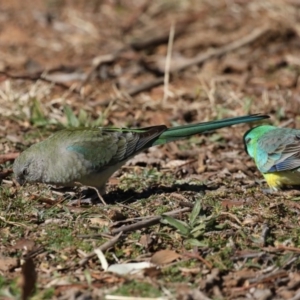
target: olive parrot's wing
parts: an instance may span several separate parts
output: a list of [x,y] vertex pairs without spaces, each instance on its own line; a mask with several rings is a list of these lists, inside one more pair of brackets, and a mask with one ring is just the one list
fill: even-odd
[[65,148],[69,151],[78,156],[79,159],[82,159],[89,164],[89,168],[97,172],[126,160],[144,149],[147,144],[158,137],[161,133],[167,129],[167,127],[163,125],[159,126],[156,126],[134,130],[114,128],[108,129],[101,128],[79,132],[79,131],[74,130],[74,140]]
[[262,138],[258,140],[257,161],[259,168],[263,173],[284,171],[296,169],[300,167],[300,131],[286,128],[278,128],[262,136]]

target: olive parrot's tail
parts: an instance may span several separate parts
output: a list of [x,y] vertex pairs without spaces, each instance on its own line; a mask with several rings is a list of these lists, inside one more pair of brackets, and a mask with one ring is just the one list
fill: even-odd
[[202,133],[222,128],[231,126],[236,124],[253,122],[269,118],[269,115],[257,114],[250,115],[219,120],[186,125],[169,128],[161,133],[157,138],[151,141],[151,146],[160,145],[192,136],[193,135]]

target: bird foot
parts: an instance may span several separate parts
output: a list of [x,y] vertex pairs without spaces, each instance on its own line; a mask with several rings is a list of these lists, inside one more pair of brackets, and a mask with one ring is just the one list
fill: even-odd
[[[97,193],[93,193],[93,194],[87,197],[85,197],[73,198],[68,201],[68,204],[72,206],[81,205],[98,205],[100,204],[99,199],[99,195],[98,197]],[[103,198],[101,197],[103,199],[100,199],[103,204],[106,205],[107,205]]]
[[59,190],[55,189],[51,191],[55,193],[56,194],[62,196],[67,200],[68,200],[68,205],[74,206],[83,204],[84,205],[92,205],[99,204],[99,198],[103,204],[108,205],[106,203],[97,189],[93,188],[81,188],[81,189],[78,196],[78,191],[74,191],[69,189],[65,190]]

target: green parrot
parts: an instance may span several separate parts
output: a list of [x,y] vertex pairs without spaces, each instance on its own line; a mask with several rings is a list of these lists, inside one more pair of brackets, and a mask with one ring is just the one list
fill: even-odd
[[264,125],[255,127],[246,132],[244,136],[244,143],[246,152],[253,158],[260,172],[262,173],[270,188],[269,192],[277,191],[286,186],[300,186],[300,130],[288,128],[280,128],[268,125]]
[[260,114],[255,114],[213,121],[168,128],[164,125],[135,129],[111,128],[94,128],[66,129],[53,134],[48,139],[33,145],[22,153],[14,162],[13,169],[17,181],[21,184],[28,182],[39,182],[64,186],[69,186],[82,185],[97,188],[101,195],[104,193],[106,183],[110,176],[136,154],[150,147],[165,144],[174,141],[186,138],[190,136],[241,123],[247,123],[269,118],[269,116]]

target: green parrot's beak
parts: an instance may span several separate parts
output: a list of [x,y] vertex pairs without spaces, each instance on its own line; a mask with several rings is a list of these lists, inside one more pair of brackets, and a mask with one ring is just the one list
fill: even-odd
[[22,187],[26,182],[25,178],[22,176],[18,176],[17,175],[16,180]]

